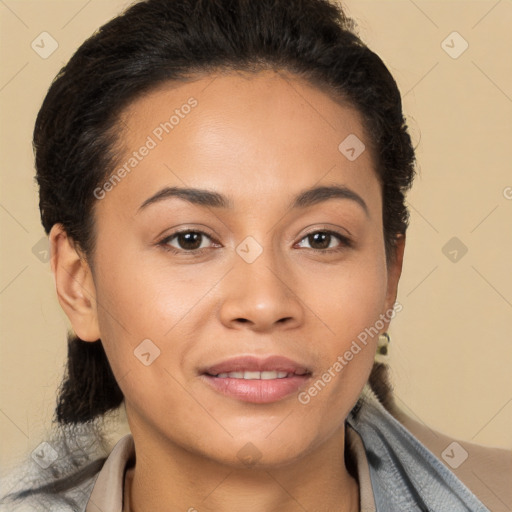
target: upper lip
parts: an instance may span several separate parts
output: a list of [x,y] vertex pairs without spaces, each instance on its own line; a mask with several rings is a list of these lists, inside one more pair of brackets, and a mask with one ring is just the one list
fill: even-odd
[[234,357],[205,368],[202,372],[211,375],[217,375],[221,373],[225,373],[247,371],[279,371],[291,374],[303,375],[311,373],[307,366],[282,356],[270,356],[263,358],[252,356],[243,356],[239,357]]

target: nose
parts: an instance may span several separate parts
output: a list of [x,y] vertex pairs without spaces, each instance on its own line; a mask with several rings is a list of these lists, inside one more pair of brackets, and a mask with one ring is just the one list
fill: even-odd
[[220,310],[220,317],[223,324],[230,328],[240,328],[245,325],[252,330],[262,332],[277,329],[288,329],[295,328],[302,324],[304,317],[304,307],[297,290],[292,289],[298,284],[289,271],[283,263],[278,266],[269,249],[264,249],[261,255],[253,263],[248,263],[241,258],[235,255],[234,267],[222,282],[222,302]]

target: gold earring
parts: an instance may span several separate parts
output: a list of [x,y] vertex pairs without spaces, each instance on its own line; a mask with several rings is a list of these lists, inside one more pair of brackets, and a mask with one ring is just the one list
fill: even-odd
[[388,346],[390,342],[390,337],[388,333],[384,332],[379,335],[379,336],[375,358],[375,362],[386,362],[389,354],[388,351]]

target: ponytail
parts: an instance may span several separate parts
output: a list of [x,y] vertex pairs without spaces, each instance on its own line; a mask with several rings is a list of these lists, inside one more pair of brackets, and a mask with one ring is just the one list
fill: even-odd
[[68,352],[67,369],[58,392],[57,405],[54,418],[61,425],[70,424],[85,423],[112,410],[116,409],[122,404],[124,397],[116,381],[102,344],[100,340],[93,342],[85,342],[69,331],[67,337]]

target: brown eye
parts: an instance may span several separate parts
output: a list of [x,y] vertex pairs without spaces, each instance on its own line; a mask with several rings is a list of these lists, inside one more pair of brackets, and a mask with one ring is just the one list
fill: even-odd
[[167,237],[159,243],[169,250],[177,252],[189,252],[198,251],[208,247],[203,245],[204,239],[212,240],[205,232],[188,230],[175,233]]
[[310,244],[313,248],[320,249],[325,249],[329,248],[332,236],[330,234],[323,232],[319,232],[307,236],[308,240]]
[[176,239],[180,248],[188,250],[194,250],[200,248],[202,239],[202,234],[194,232],[188,233],[182,233],[177,235]]
[[[346,237],[339,233],[327,230],[322,230],[307,234],[300,242],[307,240],[312,250],[324,252],[332,252],[340,250],[346,247],[351,247],[351,241]],[[333,245],[331,244],[337,240],[338,244]]]

